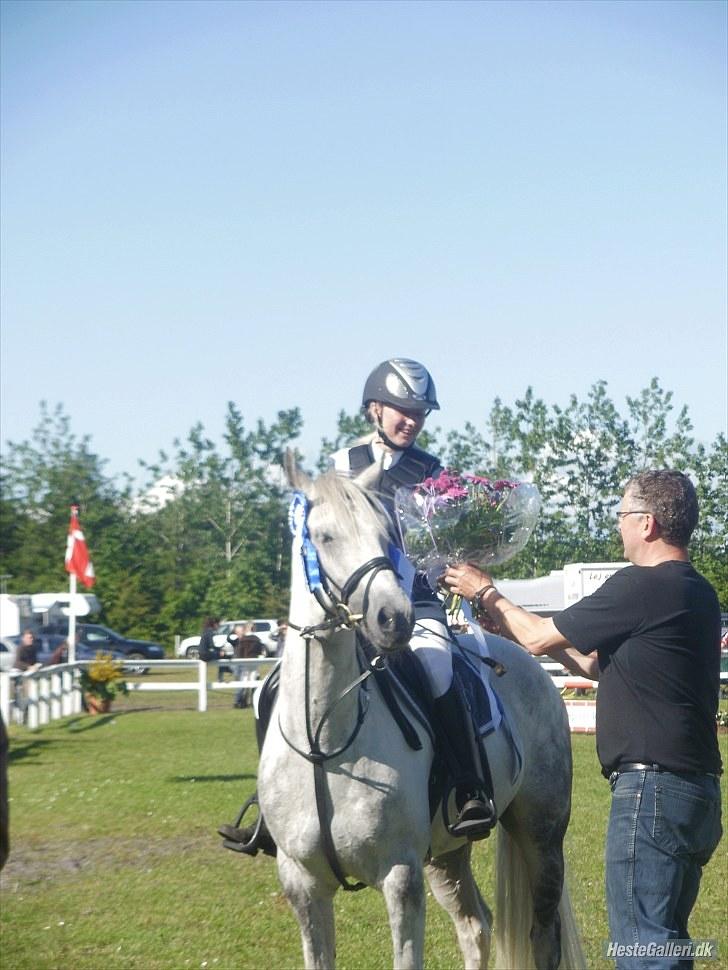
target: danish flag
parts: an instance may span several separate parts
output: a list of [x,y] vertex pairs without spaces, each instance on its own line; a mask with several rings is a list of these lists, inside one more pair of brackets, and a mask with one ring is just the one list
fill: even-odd
[[88,550],[78,517],[78,506],[71,506],[71,512],[65,560],[66,571],[76,576],[85,586],[90,587],[95,583],[95,573],[89,555]]

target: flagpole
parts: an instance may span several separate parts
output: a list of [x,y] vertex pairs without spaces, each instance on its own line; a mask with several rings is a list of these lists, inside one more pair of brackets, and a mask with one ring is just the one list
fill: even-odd
[[68,663],[74,663],[76,658],[76,608],[77,576],[74,572],[70,573],[69,591],[70,595],[69,610],[68,641]]

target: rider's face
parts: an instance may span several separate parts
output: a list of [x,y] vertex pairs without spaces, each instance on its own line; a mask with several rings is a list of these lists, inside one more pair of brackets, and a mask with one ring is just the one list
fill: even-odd
[[406,448],[413,444],[424,425],[426,417],[426,412],[414,410],[401,410],[383,403],[379,408],[379,420],[384,433],[392,443],[401,448]]

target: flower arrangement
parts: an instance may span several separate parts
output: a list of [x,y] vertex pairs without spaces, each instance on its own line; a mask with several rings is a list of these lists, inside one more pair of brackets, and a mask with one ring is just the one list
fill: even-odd
[[111,701],[119,694],[127,694],[128,690],[125,678],[123,664],[119,661],[114,660],[111,654],[100,651],[87,668],[83,668],[80,675],[80,685],[83,693],[102,701]]
[[413,488],[399,488],[395,495],[395,508],[404,550],[416,569],[426,573],[430,584],[434,586],[438,577],[448,563],[470,561],[483,568],[504,562],[516,555],[525,545],[537,521],[541,503],[538,489],[533,484],[506,480],[492,481],[485,477],[444,470],[437,478],[429,478]]

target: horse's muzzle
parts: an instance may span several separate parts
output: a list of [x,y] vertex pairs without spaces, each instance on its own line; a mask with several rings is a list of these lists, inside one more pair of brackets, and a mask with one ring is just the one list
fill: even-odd
[[403,609],[397,609],[390,606],[385,606],[379,609],[377,616],[377,624],[378,636],[371,636],[372,642],[380,649],[386,651],[393,651],[398,650],[407,645],[411,637],[414,625],[414,611],[410,602]]

